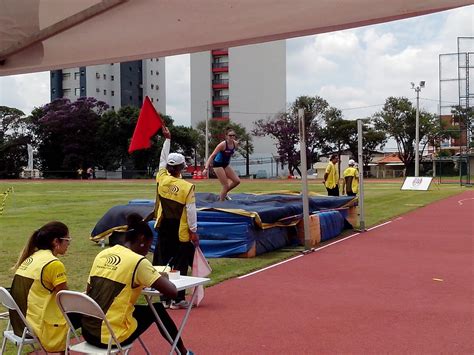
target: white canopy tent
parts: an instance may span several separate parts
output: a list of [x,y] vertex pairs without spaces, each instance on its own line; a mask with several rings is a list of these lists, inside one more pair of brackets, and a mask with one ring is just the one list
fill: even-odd
[[473,0],[393,0],[389,1],[371,0],[163,0],[0,0],[0,76],[157,57],[257,43],[345,29],[406,18],[473,4]]

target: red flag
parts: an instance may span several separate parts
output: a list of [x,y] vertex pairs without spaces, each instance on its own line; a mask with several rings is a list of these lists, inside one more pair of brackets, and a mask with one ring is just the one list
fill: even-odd
[[140,113],[132,138],[128,151],[130,153],[136,150],[145,149],[151,147],[150,139],[163,125],[160,115],[156,111],[147,95],[140,111]]

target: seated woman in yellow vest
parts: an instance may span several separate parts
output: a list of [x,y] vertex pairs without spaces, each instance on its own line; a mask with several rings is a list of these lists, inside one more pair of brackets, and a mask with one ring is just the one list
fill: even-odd
[[[127,219],[128,228],[125,237],[125,245],[116,245],[100,252],[94,260],[90,273],[87,288],[87,292],[103,309],[119,342],[123,345],[130,344],[149,328],[156,320],[148,305],[139,305],[135,304],[144,287],[152,287],[169,297],[176,297],[178,289],[164,276],[160,275],[145,256],[148,252],[153,238],[152,233],[147,223],[137,214],[130,214]],[[98,347],[107,348],[110,333],[101,321],[94,318],[82,317],[82,334],[88,342]],[[170,335],[174,339],[178,332],[175,324],[162,304],[158,302],[154,306],[159,316]],[[177,346],[181,354],[191,354],[180,339]],[[159,330],[166,340],[161,327],[157,324]]]
[[[61,352],[65,350],[65,346],[67,331],[67,324],[56,303],[55,298],[58,291],[67,289],[66,271],[64,265],[57,257],[66,253],[71,240],[67,226],[61,222],[53,221],[43,226],[32,234],[22,252],[14,268],[16,270],[10,292],[17,303],[45,349],[49,352]],[[16,312],[10,312],[11,323],[15,334],[21,336],[24,328],[23,323]]]

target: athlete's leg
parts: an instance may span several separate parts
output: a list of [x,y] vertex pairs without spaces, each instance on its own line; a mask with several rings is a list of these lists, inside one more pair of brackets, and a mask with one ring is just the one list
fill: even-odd
[[230,181],[230,183],[227,190],[227,193],[240,184],[240,179],[234,171],[231,166],[227,166],[224,170],[227,177]]
[[213,167],[214,171],[220,182],[222,186],[222,189],[219,197],[220,201],[224,201],[226,196],[229,189],[229,184],[225,169],[222,167]]

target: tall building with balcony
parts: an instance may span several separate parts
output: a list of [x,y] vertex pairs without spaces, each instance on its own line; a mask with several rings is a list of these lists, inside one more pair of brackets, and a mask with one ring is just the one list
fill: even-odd
[[119,63],[115,63],[51,71],[50,76],[51,86],[51,100],[63,97],[73,101],[80,97],[93,97],[107,103],[111,109],[117,110],[124,106],[132,106],[141,107],[144,97],[148,96],[158,111],[164,114],[166,113],[166,91],[165,62],[164,58],[152,58],[150,59]]
[[[241,124],[250,134],[254,126],[254,122],[271,116],[286,109],[286,41],[276,41],[275,42],[224,49],[219,49],[191,54],[191,124],[195,128],[199,122],[208,120],[230,121]],[[275,141],[268,137],[252,137],[254,146],[254,158],[271,157],[276,154]]]

